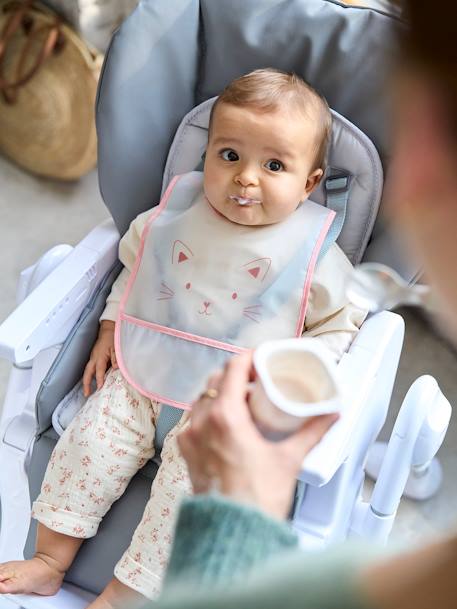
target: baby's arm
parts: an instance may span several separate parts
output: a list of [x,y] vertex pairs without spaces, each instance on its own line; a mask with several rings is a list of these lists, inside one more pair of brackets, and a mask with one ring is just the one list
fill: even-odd
[[348,300],[345,294],[346,280],[352,269],[352,265],[339,247],[334,244],[317,266],[314,274],[305,322],[303,337],[314,337],[322,342],[334,354],[335,362],[339,360],[352,342],[367,314],[367,310],[358,308]]
[[91,352],[90,358],[85,368],[83,376],[83,392],[87,398],[91,392],[91,382],[95,374],[97,390],[102,387],[107,369],[111,366],[116,370],[117,366],[114,341],[115,322],[117,318],[120,301],[133,267],[140,244],[143,230],[150,213],[150,209],[134,219],[119,245],[119,259],[123,263],[124,268],[114,283],[107,299],[105,308],[100,318],[100,325],[98,337]]

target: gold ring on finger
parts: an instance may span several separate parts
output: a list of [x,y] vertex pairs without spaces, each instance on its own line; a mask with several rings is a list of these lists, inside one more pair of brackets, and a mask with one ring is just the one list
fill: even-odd
[[200,399],[206,398],[213,399],[217,398],[219,394],[218,390],[214,388],[208,388],[200,395]]

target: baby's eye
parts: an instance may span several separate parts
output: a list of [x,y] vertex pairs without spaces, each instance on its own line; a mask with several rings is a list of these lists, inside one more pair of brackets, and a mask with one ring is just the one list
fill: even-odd
[[191,283],[189,281],[185,286],[188,291],[191,287]]
[[225,149],[221,151],[220,155],[224,160],[232,162],[239,160],[239,156],[238,155],[234,150],[230,149]]
[[283,164],[279,161],[275,159],[270,159],[265,165],[265,167],[271,171],[276,172],[280,171],[284,168]]

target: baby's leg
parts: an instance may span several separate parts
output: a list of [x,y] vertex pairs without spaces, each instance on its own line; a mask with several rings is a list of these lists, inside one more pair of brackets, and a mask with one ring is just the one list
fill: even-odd
[[115,578],[113,578],[102,592],[86,609],[139,609],[144,607],[146,600],[145,596],[135,591],[130,587],[125,585]]
[[[127,384],[118,370],[109,373],[101,390],[93,394],[65,432],[53,451],[42,486],[40,495],[34,503],[32,514],[40,523],[38,533],[36,553],[33,559],[0,565],[0,593],[35,592],[42,594],[54,594],[59,588],[65,571],[70,565],[83,539],[94,536],[102,518],[112,504],[124,491],[130,479],[154,453],[153,444],[155,426],[153,409],[149,400],[143,397]],[[52,570],[44,569],[43,560]],[[24,583],[27,579],[27,591]]]
[[187,423],[188,417],[186,412],[177,425],[170,431],[165,440],[162,452],[162,463],[153,482],[150,497],[141,521],[134,534],[131,544],[115,568],[115,575],[118,580],[150,599],[155,599],[160,591],[162,580],[168,561],[171,549],[172,535],[181,497],[187,494],[191,494],[192,489],[186,465],[180,454],[176,439],[177,435]]

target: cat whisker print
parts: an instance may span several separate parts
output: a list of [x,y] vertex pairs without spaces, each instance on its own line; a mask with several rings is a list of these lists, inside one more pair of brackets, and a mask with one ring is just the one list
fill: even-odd
[[160,296],[156,299],[159,300],[168,300],[174,298],[175,294],[175,292],[168,286],[162,280],[161,285]]
[[243,309],[243,316],[257,323],[259,323],[259,319],[262,315],[262,305],[258,304],[256,305],[252,305],[248,306]]
[[260,323],[259,319],[257,319],[253,317],[249,314],[245,312],[243,313],[244,317],[245,317],[255,322],[256,323]]

